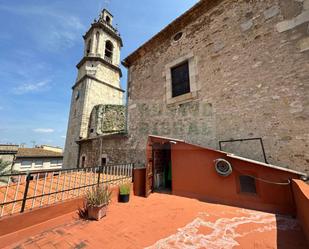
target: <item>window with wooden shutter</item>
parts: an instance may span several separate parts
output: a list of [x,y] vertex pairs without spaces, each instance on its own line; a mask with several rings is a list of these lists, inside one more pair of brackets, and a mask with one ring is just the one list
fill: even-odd
[[172,85],[172,97],[176,97],[190,92],[190,85],[189,68],[189,64],[187,60],[186,62],[171,69]]

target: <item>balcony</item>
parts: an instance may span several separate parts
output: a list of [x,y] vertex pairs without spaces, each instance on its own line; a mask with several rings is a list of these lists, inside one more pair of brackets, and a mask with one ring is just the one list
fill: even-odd
[[105,61],[111,64],[112,64],[112,58],[105,55],[104,58]]

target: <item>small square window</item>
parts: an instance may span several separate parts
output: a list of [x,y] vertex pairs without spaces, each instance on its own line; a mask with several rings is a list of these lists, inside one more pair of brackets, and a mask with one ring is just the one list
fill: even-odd
[[24,168],[31,168],[32,166],[32,161],[22,161],[21,164],[21,166],[19,167]]
[[172,68],[171,70],[172,84],[172,97],[176,97],[190,92],[190,85],[189,68],[189,64],[187,60],[186,62],[182,63],[182,64]]
[[53,159],[55,160],[51,160],[51,167],[61,167],[62,161],[57,160]]
[[256,185],[255,180],[253,177],[244,175],[240,175],[242,176],[239,176],[240,185],[240,189],[241,193],[248,193],[255,194],[257,193],[256,189]]

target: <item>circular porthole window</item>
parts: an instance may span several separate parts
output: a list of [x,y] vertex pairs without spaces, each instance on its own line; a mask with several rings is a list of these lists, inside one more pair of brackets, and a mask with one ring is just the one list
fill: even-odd
[[215,161],[215,168],[218,174],[221,176],[227,177],[228,176],[232,173],[232,165],[226,160],[222,159],[218,159],[216,160]]
[[178,32],[175,36],[174,34],[173,40],[176,42],[180,40],[183,36],[183,32]]

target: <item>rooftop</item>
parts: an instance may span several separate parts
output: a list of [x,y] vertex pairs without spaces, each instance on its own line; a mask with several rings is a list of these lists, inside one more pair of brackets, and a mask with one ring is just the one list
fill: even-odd
[[17,158],[35,158],[40,157],[38,158],[51,157],[49,158],[56,157],[62,157],[63,155],[62,153],[54,151],[41,148],[20,148],[18,149]]
[[76,212],[59,217],[0,238],[0,244],[5,248],[122,248],[194,248],[238,248],[266,248],[297,249],[308,248],[304,235],[297,220],[289,217],[241,208],[203,202],[192,199],[165,194],[155,193],[146,199],[141,197],[133,196],[128,204],[122,204],[114,201],[109,207],[107,216],[100,221],[87,221],[79,219]]

